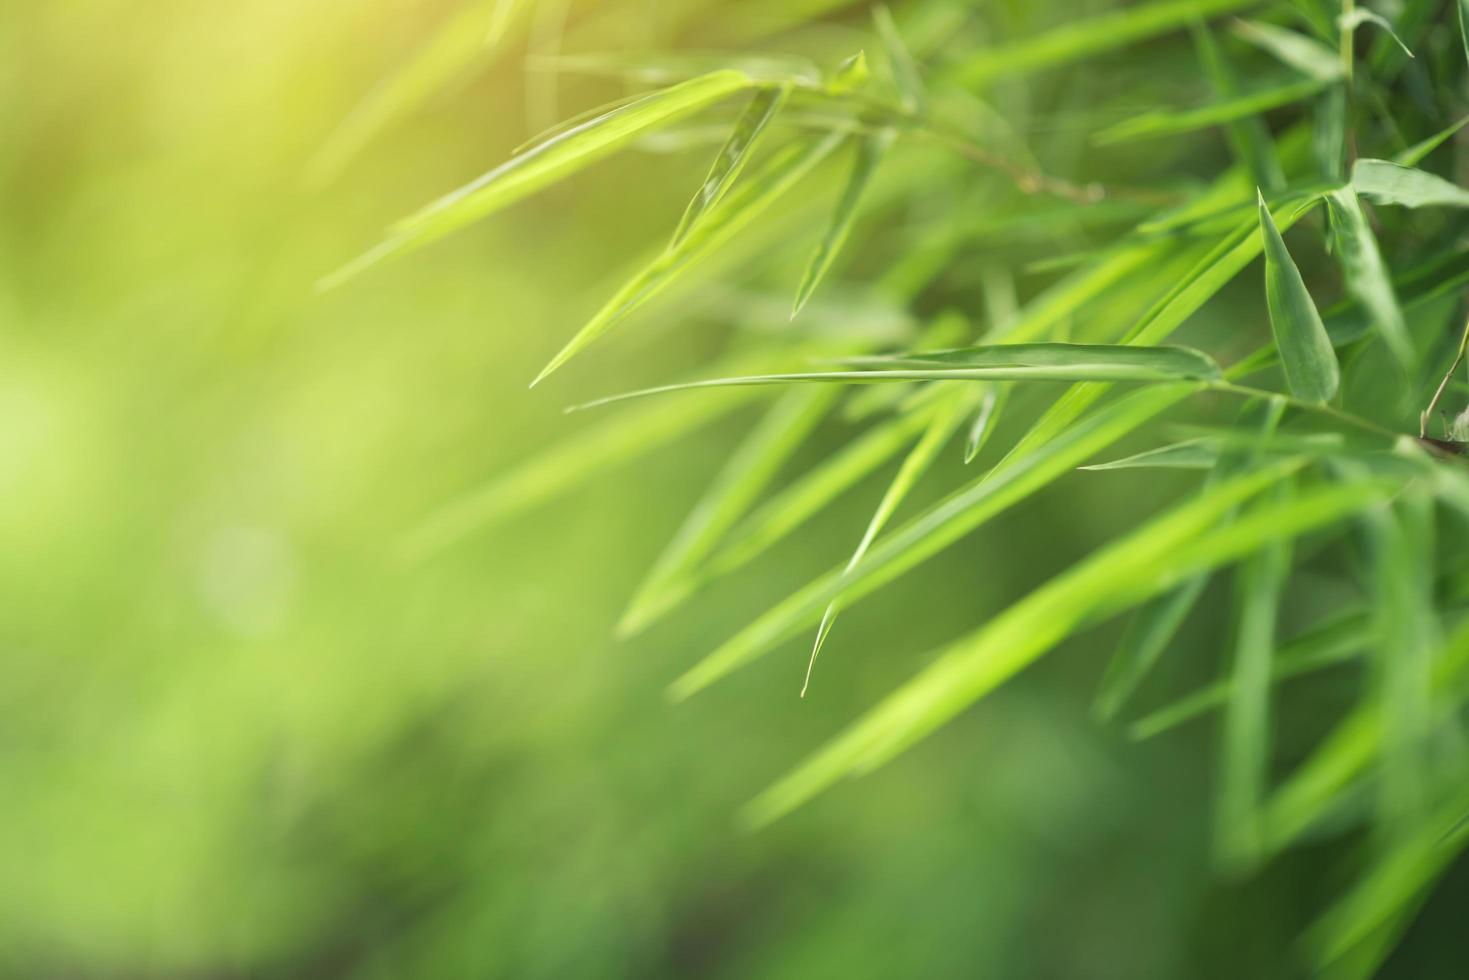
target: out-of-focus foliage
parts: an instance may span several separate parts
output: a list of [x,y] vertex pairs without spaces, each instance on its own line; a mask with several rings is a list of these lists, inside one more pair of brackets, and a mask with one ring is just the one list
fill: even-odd
[[[1457,976],[1468,776],[1461,724],[1469,666],[1463,551],[1469,484],[1452,440],[1463,439],[1465,234],[1462,137],[1468,48],[1459,2],[1160,0],[868,6],[836,0],[458,0],[217,5],[59,1],[0,12],[0,645],[6,669],[0,712],[0,974],[19,977],[1120,976]],[[572,415],[563,406],[647,387],[696,387]]]

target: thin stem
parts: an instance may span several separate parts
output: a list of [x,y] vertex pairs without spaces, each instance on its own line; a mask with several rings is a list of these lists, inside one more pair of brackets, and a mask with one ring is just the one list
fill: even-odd
[[1437,406],[1450,381],[1455,370],[1464,358],[1469,345],[1469,322],[1467,322],[1455,357],[1442,380],[1428,406],[1420,415],[1420,437],[1426,437],[1426,428],[1428,420]]
[[1327,404],[1307,401],[1276,392],[1239,385],[1226,381],[1208,382],[1207,389],[1249,398],[1278,398],[1290,407],[1327,416],[1336,420],[1379,436],[1396,439],[1403,434],[1378,425],[1371,421]]

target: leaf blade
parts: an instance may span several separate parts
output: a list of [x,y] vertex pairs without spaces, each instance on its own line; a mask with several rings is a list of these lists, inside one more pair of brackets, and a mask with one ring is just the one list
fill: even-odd
[[1266,294],[1272,329],[1291,390],[1300,399],[1324,403],[1334,397],[1340,382],[1340,368],[1322,320],[1261,194],[1259,199],[1260,225],[1264,240]]

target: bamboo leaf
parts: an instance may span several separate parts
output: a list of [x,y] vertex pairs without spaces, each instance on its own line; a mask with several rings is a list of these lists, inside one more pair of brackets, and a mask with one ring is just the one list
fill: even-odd
[[643,134],[668,125],[753,84],[746,74],[732,70],[720,70],[650,94],[568,129],[441,198],[395,225],[384,242],[322,281],[322,288],[330,288],[387,258],[421,246],[483,218],[562,179],[611,154]]
[[1173,379],[1208,380],[1222,377],[1222,370],[1213,359],[1193,348],[1061,343],[1017,343],[979,346],[939,351],[925,351],[847,358],[848,364],[883,368],[922,367],[965,369],[1001,368],[1030,369],[1094,374],[1100,378],[1112,370],[1129,380],[1158,380]]
[[1216,442],[1210,439],[1198,438],[1149,450],[1111,461],[1081,466],[1077,469],[1088,471],[1101,471],[1125,469],[1171,469],[1210,470],[1216,465],[1220,454]]
[[1469,115],[1461,119],[1435,134],[1394,156],[1391,162],[1406,167],[1414,167],[1441,145],[1461,130],[1469,120]]
[[775,645],[818,623],[825,607],[839,595],[846,607],[931,557],[998,514],[1026,498],[1200,388],[1193,384],[1150,387],[1113,402],[1072,426],[1048,444],[1009,465],[999,467],[961,487],[873,545],[865,559],[848,573],[841,566],[801,589],[753,621],[672,684],[670,696],[681,701],[768,652]]
[[704,182],[686,209],[673,236],[673,245],[677,246],[701,217],[720,201],[741,172],[766,128],[787,100],[791,90],[789,85],[782,84],[758,89],[737,121],[733,130],[718,154]]
[[1462,47],[1466,56],[1466,61],[1469,61],[1469,0],[1457,0],[1456,8],[1459,31]]
[[[884,494],[845,570],[846,574],[859,564],[875,539],[881,532],[906,497],[951,438],[975,400],[970,392],[952,396],[936,413],[922,437],[908,455]],[[805,697],[815,662],[834,623],[839,606],[834,599],[824,612],[812,650],[800,696]]]
[[1404,206],[1412,208],[1440,206],[1461,208],[1469,207],[1469,192],[1439,177],[1421,170],[1382,160],[1364,158],[1357,161],[1353,170],[1352,185],[1357,193],[1379,204]]
[[1240,20],[1235,22],[1234,29],[1238,36],[1268,52],[1285,64],[1318,81],[1331,82],[1341,78],[1345,70],[1337,52],[1306,35],[1266,23]]
[[1260,222],[1264,239],[1266,292],[1272,329],[1284,369],[1293,394],[1307,401],[1326,402],[1334,396],[1340,383],[1340,367],[1318,311],[1261,195],[1259,200]]
[[1368,313],[1391,353],[1406,373],[1415,366],[1415,354],[1403,314],[1376,239],[1354,191],[1348,187],[1329,192],[1326,198],[1336,245],[1335,253],[1342,268],[1344,282],[1348,291]]
[[1282,541],[1359,511],[1381,500],[1388,489],[1380,485],[1318,486],[1291,501],[1266,504],[1230,528],[1218,529],[1219,519],[1232,508],[1278,482],[1293,466],[1280,464],[1219,484],[1093,554],[991,619],[982,628],[948,647],[926,668],[754,800],[744,811],[747,821],[759,826],[786,814],[845,776],[865,774],[891,759],[1029,665],[1088,620],[1118,612],[1193,574],[1236,559],[1271,541]]
[[1395,42],[1404,54],[1409,58],[1415,57],[1408,45],[1399,37],[1392,24],[1384,17],[1368,9],[1361,7],[1357,7],[1341,16],[1337,21],[1343,31],[1352,31],[1364,24],[1371,24],[1380,29]]
[[1219,365],[1203,353],[1183,347],[1134,347],[1122,345],[1016,344],[884,357],[852,359],[852,363],[873,366],[865,370],[779,373],[712,379],[667,385],[620,394],[573,406],[569,411],[583,411],[633,399],[684,391],[746,386],[809,384],[903,383],[921,381],[1049,381],[1168,382],[1190,380],[1212,381],[1223,377]]
[[849,234],[864,192],[875,171],[895,138],[893,130],[883,130],[878,133],[855,140],[855,156],[852,168],[822,240],[809,262],[798,290],[791,315],[793,320],[807,303],[822,279],[829,270]]
[[831,135],[820,140],[789,144],[771,158],[755,175],[735,186],[677,245],[666,249],[622,286],[557,354],[531,384],[537,384],[659,292],[666,288],[693,265],[733,237],[800,181],[833,150],[840,137]]
[[848,57],[837,67],[825,88],[832,95],[840,95],[859,90],[866,86],[870,78],[870,68],[864,51],[860,50],[855,54]]
[[620,636],[629,636],[645,628],[691,594],[699,581],[695,569],[709,556],[833,405],[838,390],[819,387],[789,391],[779,400],[733,454],[668,545],[633,598],[617,629]]
[[957,68],[955,79],[962,85],[979,87],[1001,77],[1054,68],[1142,40],[1174,31],[1197,19],[1212,17],[1255,5],[1258,0],[1166,0],[1134,6],[1087,19],[1072,21],[1037,35],[981,51],[968,59]]
[[1208,576],[1199,575],[1190,579],[1181,586],[1151,601],[1137,612],[1131,620],[1101,681],[1093,707],[1094,717],[1101,721],[1109,721],[1114,718],[1161,656],[1197,602],[1208,582]]
[[1005,385],[991,385],[985,389],[982,399],[966,434],[964,454],[964,464],[969,464],[975,459],[993,433],[997,419],[1002,412],[1009,395],[1009,387]]

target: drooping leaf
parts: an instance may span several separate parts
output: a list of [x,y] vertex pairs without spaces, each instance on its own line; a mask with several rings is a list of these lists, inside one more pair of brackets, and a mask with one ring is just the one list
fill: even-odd
[[762,135],[788,98],[791,90],[789,85],[783,84],[758,89],[737,121],[734,129],[719,152],[705,180],[687,207],[673,236],[673,245],[677,246],[702,216],[722,199],[741,172]]
[[726,546],[709,561],[714,574],[723,574],[743,566],[781,540],[847,490],[902,451],[928,424],[931,412],[911,411],[884,420],[853,440],[840,451],[827,458],[761,505],[729,533]]
[[1382,16],[1364,7],[1357,7],[1339,17],[1339,26],[1345,31],[1351,31],[1363,24],[1370,24],[1380,29],[1397,44],[1401,51],[1409,58],[1414,58],[1413,53],[1409,47],[1399,36],[1390,22]]
[[619,636],[627,636],[641,631],[688,596],[700,582],[695,570],[714,550],[833,405],[837,390],[814,387],[794,390],[783,395],[730,458],[679,529],[637,591],[618,627]]
[[[960,393],[951,396],[936,412],[922,437],[908,455],[881,499],[846,567],[846,574],[860,563],[873,542],[885,527],[909,493],[949,441],[976,400],[971,393]],[[838,603],[834,600],[828,606],[819,625],[800,695],[805,696],[816,660],[833,625],[838,611]]]
[[865,558],[848,573],[841,566],[802,588],[759,617],[674,682],[669,693],[676,699],[686,698],[768,652],[776,644],[817,623],[827,605],[839,596],[846,607],[931,557],[998,514],[1026,498],[1200,388],[1192,383],[1148,388],[1113,402],[1077,423],[1033,453],[972,480],[874,544]]
[[840,140],[840,136],[829,136],[822,139],[786,145],[747,180],[736,185],[677,245],[667,248],[622,286],[558,353],[532,383],[538,383],[683,274],[688,268],[728,241],[785,194],[829,154]]
[[795,299],[792,314],[793,319],[807,303],[830,268],[849,234],[857,213],[864,191],[896,135],[892,130],[883,130],[875,134],[856,139],[853,165],[825,233],[805,271]]
[[1318,311],[1261,194],[1259,201],[1260,223],[1264,241],[1266,294],[1272,330],[1285,372],[1293,394],[1304,400],[1324,403],[1334,397],[1340,382],[1340,367]]
[[1337,52],[1304,34],[1262,22],[1240,20],[1234,23],[1235,34],[1261,48],[1291,67],[1310,77],[1323,82],[1332,82],[1342,77],[1344,68]]
[[1404,317],[1375,236],[1354,191],[1348,186],[1328,193],[1326,197],[1336,249],[1335,254],[1342,269],[1344,285],[1368,313],[1388,348],[1405,372],[1412,371],[1415,361],[1415,355]]
[[611,154],[643,134],[672,123],[751,85],[750,77],[736,70],[720,70],[650,94],[564,131],[436,201],[395,225],[386,240],[323,281],[322,288],[329,288],[393,255],[416,248],[487,216],[558,181]]
[[1216,16],[1255,5],[1258,0],[1163,0],[1159,2],[1141,4],[1086,19],[1074,20],[1037,35],[980,51],[957,66],[955,77],[959,84],[971,87],[983,86],[1000,77],[1054,68],[1145,39],[1174,31],[1197,19]]
[[1234,560],[1271,541],[1282,541],[1355,513],[1381,500],[1391,490],[1381,485],[1326,485],[1312,488],[1291,501],[1266,504],[1225,530],[1217,527],[1221,515],[1280,480],[1292,467],[1278,464],[1219,485],[1195,497],[1076,564],[943,651],[931,664],[754,800],[745,810],[746,820],[759,826],[786,814],[842,778],[866,773],[892,759],[1033,662],[1087,620],[1118,612],[1188,576]]
[[1411,208],[1440,206],[1462,208],[1469,207],[1469,192],[1437,176],[1418,169],[1382,160],[1364,158],[1357,161],[1353,169],[1352,185],[1356,192],[1378,204],[1407,206]]

